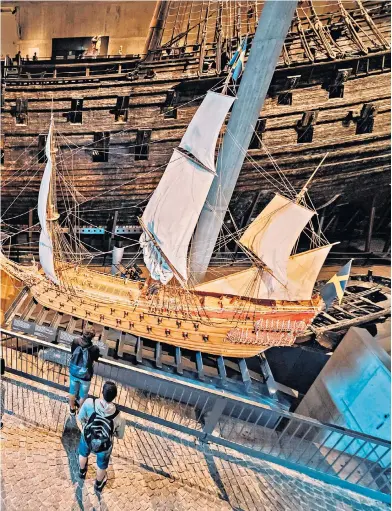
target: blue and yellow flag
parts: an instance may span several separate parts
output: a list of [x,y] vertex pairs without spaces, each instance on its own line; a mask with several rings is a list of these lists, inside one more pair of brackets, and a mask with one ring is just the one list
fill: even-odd
[[238,46],[236,51],[229,62],[229,67],[232,67],[237,60],[241,51],[243,41],[241,41],[241,42]]
[[243,71],[245,64],[245,57],[247,46],[247,35],[238,47],[235,53],[229,63],[229,66],[232,67],[232,77],[235,82],[241,75]]
[[333,276],[325,285],[321,290],[321,295],[326,305],[326,310],[328,309],[336,298],[338,298],[340,304],[343,298],[344,292],[346,288],[350,275],[352,260],[350,260],[347,264],[340,269],[338,273]]

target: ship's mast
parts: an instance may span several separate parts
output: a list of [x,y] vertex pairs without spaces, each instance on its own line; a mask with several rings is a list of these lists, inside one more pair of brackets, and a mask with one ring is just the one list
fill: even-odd
[[157,0],[155,10],[151,21],[148,35],[145,44],[144,52],[146,55],[146,60],[153,60],[153,50],[159,48],[161,44],[164,28],[169,8],[171,2],[163,0]]
[[41,228],[39,247],[39,256],[42,267],[47,277],[53,282],[58,285],[60,281],[56,274],[54,254],[59,254],[59,231],[57,222],[59,215],[57,210],[56,191],[56,150],[53,135],[54,127],[53,114],[52,112],[51,122],[46,143],[45,150],[47,161],[41,182],[38,198],[38,215]]
[[297,5],[297,0],[267,0],[264,5],[260,21],[255,34],[248,60],[238,93],[238,98],[234,104],[217,163],[217,174],[212,185],[203,210],[201,214],[192,245],[190,261],[191,270],[197,281],[202,282],[206,273],[216,241],[219,235],[227,209],[246,155],[253,132],[262,107],[281,51]]
[[[47,220],[51,222],[57,221],[60,215],[57,210],[57,197],[56,174],[56,157],[57,149],[55,145],[54,134],[53,135],[54,121],[52,115],[51,124],[52,126],[50,142],[50,151],[52,167],[50,185],[48,198],[47,213]],[[50,230],[53,231],[53,228]]]
[[50,154],[52,170],[51,173],[51,178],[49,186],[49,191],[47,205],[47,227],[52,241],[53,249],[53,260],[54,268],[56,268],[56,254],[59,255],[59,245],[58,238],[56,235],[57,222],[60,216],[57,209],[57,183],[56,160],[57,149],[55,144],[54,129],[54,125],[53,112],[51,119],[50,142]]
[[297,195],[296,199],[296,203],[299,204],[300,203],[307,192],[310,184],[319,169],[327,157],[329,153],[327,152],[324,156],[319,164],[307,181],[301,190]]

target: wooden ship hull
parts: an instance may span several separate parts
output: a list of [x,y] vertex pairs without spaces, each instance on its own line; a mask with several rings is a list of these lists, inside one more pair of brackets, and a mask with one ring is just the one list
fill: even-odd
[[[36,213],[32,212],[30,221],[26,213],[38,194],[40,169],[44,167],[34,157],[42,142],[42,127],[49,125],[52,106],[59,131],[63,134],[61,150],[65,152],[75,145],[83,148],[68,158],[70,176],[81,197],[80,213],[87,240],[91,223],[107,228],[109,216],[118,209],[117,224],[125,229],[138,225],[139,205],[143,205],[158,183],[172,150],[181,138],[197,107],[195,100],[226,76],[226,68],[216,68],[221,54],[214,28],[220,17],[216,6],[211,6],[206,35],[202,38],[205,11],[200,13],[201,23],[185,37],[179,20],[187,20],[190,4],[196,8],[201,2],[174,2],[166,13],[168,21],[146,60],[126,57],[69,62],[43,61],[24,63],[19,70],[3,67],[2,120],[4,161],[2,202],[5,220],[13,225],[26,226],[36,224]],[[333,35],[334,43],[324,41],[323,33],[314,29],[314,19],[300,7],[276,69],[257,129],[260,137],[294,187],[300,187],[325,152],[333,152],[311,189],[316,207],[321,206],[337,195],[341,204],[350,203],[362,207],[367,198],[377,195],[377,204],[387,203],[390,163],[390,46],[390,6],[388,2],[364,2],[370,21],[359,7],[348,7],[346,16],[334,4],[318,15],[325,32]],[[243,225],[265,205],[271,192],[270,186],[249,160],[244,163],[231,204],[236,222]],[[277,177],[273,164],[255,138],[248,153],[273,179]],[[250,19],[243,13],[233,33],[237,36],[254,30],[255,16]],[[83,100],[80,111],[71,111],[74,97]],[[337,224],[340,209],[329,227],[330,232]],[[93,141],[107,136],[104,148]],[[107,158],[94,158],[94,149]],[[350,29],[350,19],[354,20],[355,30]],[[60,196],[60,213],[65,209]],[[175,9],[181,10],[181,16],[175,17]],[[64,189],[64,202],[68,192]]]
[[255,305],[250,313],[248,300],[243,302],[247,309],[241,309],[241,298],[226,297],[202,296],[190,293],[179,288],[148,297],[143,296],[138,282],[111,276],[84,268],[66,269],[61,272],[68,285],[60,286],[53,285],[33,268],[19,266],[2,256],[2,270],[13,278],[27,285],[36,302],[48,309],[106,327],[113,328],[132,335],[195,351],[199,351],[213,355],[242,358],[251,357],[271,347],[292,345],[297,337],[306,331],[316,315],[322,310],[323,302],[319,297],[309,302],[288,303],[290,302],[260,303]]

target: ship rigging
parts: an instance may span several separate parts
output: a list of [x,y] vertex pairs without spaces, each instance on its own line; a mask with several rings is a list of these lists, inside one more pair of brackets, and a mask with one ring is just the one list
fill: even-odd
[[[249,256],[253,266],[245,270],[218,277],[201,284],[195,284],[189,269],[187,255],[193,232],[215,174],[216,141],[221,140],[222,125],[235,97],[214,90],[206,95],[170,161],[160,182],[145,209],[141,221],[144,230],[140,242],[147,268],[154,281],[161,283],[152,293],[149,284],[100,273],[80,263],[93,260],[94,256],[78,239],[71,219],[80,203],[69,207],[62,221],[69,223],[68,238],[60,227],[60,215],[57,211],[56,197],[57,193],[56,177],[75,199],[78,195],[66,178],[60,156],[56,150],[56,132],[53,118],[49,129],[45,151],[47,160],[40,188],[38,210],[41,227],[40,260],[44,275],[35,267],[23,267],[2,257],[2,262],[7,271],[27,284],[36,300],[46,307],[73,314],[101,324],[180,346],[221,355],[249,357],[271,346],[291,345],[297,336],[303,333],[316,315],[323,307],[323,299],[313,293],[314,284],[331,246],[311,221],[315,213],[309,201],[306,187],[294,195],[283,178],[280,192],[248,227],[229,234]],[[296,245],[302,230],[309,236],[310,249],[296,254]]]

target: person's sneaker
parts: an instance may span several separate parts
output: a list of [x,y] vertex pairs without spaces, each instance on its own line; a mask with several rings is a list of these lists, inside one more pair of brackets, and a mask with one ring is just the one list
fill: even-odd
[[79,476],[81,479],[85,479],[86,477],[87,472],[88,468],[87,462],[86,465],[84,469],[82,469],[79,465]]
[[107,475],[105,475],[104,479],[101,481],[97,481],[96,479],[94,486],[95,491],[100,493],[103,489],[107,482]]
[[71,416],[75,416],[76,414],[76,408],[71,408],[70,406],[70,414]]

